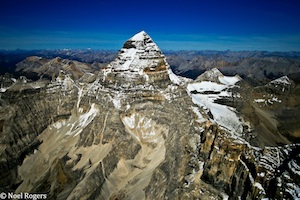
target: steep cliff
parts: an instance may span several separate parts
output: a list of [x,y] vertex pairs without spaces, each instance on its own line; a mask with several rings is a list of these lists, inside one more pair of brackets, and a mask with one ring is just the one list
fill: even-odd
[[265,145],[257,147],[247,139],[255,125],[250,121],[245,121],[244,116],[234,106],[243,104],[243,97],[239,92],[241,77],[226,77],[216,70],[212,70],[194,81],[177,76],[172,72],[161,51],[148,35],[143,31],[126,41],[115,60],[97,74],[85,73],[76,79],[65,68],[50,81],[40,80],[33,82],[23,79],[11,81],[6,80],[5,86],[1,87],[0,139],[1,143],[0,154],[1,179],[0,186],[2,191],[38,193],[46,193],[49,199],[227,199],[261,199],[266,197],[277,198],[297,198],[299,187],[299,144],[291,144],[269,147]]

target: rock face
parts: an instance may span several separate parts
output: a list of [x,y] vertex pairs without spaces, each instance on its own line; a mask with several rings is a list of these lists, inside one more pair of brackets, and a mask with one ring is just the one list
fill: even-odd
[[229,75],[233,75],[237,74],[244,78],[243,79],[256,85],[264,84],[274,79],[279,78],[285,75],[299,84],[300,67],[299,69],[300,60],[299,53],[295,52],[290,52],[280,53],[276,52],[248,51],[211,51],[189,51],[167,52],[166,54],[168,63],[172,68],[175,73],[183,76],[190,77],[194,79],[202,73],[213,68],[217,68],[224,74]]
[[245,105],[243,98],[239,92],[241,77],[226,77],[216,70],[212,70],[195,81],[178,77],[173,74],[162,53],[149,36],[143,31],[134,36],[126,42],[115,60],[97,74],[86,73],[76,79],[64,68],[52,81],[41,80],[34,82],[24,79],[9,81],[9,77],[1,78],[6,84],[1,86],[0,139],[1,143],[0,150],[0,183],[1,191],[40,193],[46,193],[49,199],[207,199],[211,198],[220,199],[228,198],[232,199],[299,198],[299,171],[300,165],[299,154],[300,146],[287,141],[285,145],[271,147],[264,145],[257,147],[247,137],[256,126],[250,121],[245,121],[237,106]]
[[120,51],[116,59],[107,66],[106,69],[102,70],[102,78],[104,82],[110,85],[115,85],[119,88],[120,87],[135,87],[138,85],[143,85],[143,86],[151,84],[157,86],[159,85],[158,82],[162,85],[166,83],[165,87],[169,84],[168,80],[172,80],[174,82],[179,82],[178,78],[174,75],[166,61],[165,57],[157,46],[152,40],[148,34],[143,31],[130,38],[127,42],[126,41],[123,47]]
[[46,59],[41,57],[33,56],[32,56],[27,58],[21,62],[17,64],[16,72],[17,72],[24,75],[25,76],[30,78],[37,79],[45,77],[49,77],[53,79],[58,76],[60,71],[62,70],[70,75],[73,79],[77,79],[87,73],[95,72],[95,70],[92,65],[88,64],[61,58],[57,57],[53,59]]

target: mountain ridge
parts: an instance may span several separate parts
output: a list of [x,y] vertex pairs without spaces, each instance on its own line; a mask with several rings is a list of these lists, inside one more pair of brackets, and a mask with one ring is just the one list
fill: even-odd
[[[175,73],[179,75],[194,79],[206,70],[211,69],[215,67],[219,69],[226,75],[235,75],[236,71],[241,77],[247,77],[245,80],[258,85],[264,84],[271,80],[287,75],[295,81],[299,83],[299,70],[294,66],[299,66],[299,55],[295,53],[290,54],[286,53],[272,52],[265,52],[253,51],[249,52],[243,51],[239,52],[225,51],[221,52],[217,51],[164,51],[166,56],[167,62]],[[35,55],[49,59],[60,57],[64,59],[74,60],[91,64],[97,68],[103,68],[117,56],[118,51],[94,50],[72,50],[57,50],[23,51],[18,54],[18,51],[7,51],[0,53],[0,59],[1,73],[9,72],[17,76],[22,75],[22,72],[17,73],[15,72],[16,64],[29,56]],[[285,62],[280,62],[277,68],[272,67],[271,69],[267,68],[270,62],[263,58],[270,58],[283,59]],[[259,68],[256,67],[252,68],[252,64],[262,66]],[[248,76],[256,72],[257,75]],[[32,77],[36,79],[40,77]]]
[[[31,81],[24,78],[14,80],[9,77],[1,77],[6,84],[1,85],[0,139],[1,143],[0,156],[1,179],[0,186],[2,191],[38,193],[46,193],[48,198],[59,199],[186,199],[204,199],[208,198],[225,199],[298,198],[299,178],[297,171],[300,165],[299,156],[300,145],[280,131],[272,120],[277,120],[279,127],[284,127],[276,111],[278,107],[297,109],[299,99],[298,86],[292,84],[290,88],[271,93],[268,85],[253,87],[238,76],[226,76],[216,69],[206,72],[212,76],[203,76],[195,80],[178,77],[172,72],[162,53],[154,46],[154,53],[146,52],[147,44],[153,47],[154,42],[149,40],[145,32],[141,32],[124,43],[125,49],[121,49],[118,56],[107,67],[93,73],[85,73],[79,78],[73,78],[71,72],[63,68],[50,80]],[[299,126],[290,119],[290,132],[299,130]],[[271,86],[278,89],[278,81],[274,81]],[[144,61],[134,63],[132,58]],[[136,42],[143,49],[136,49]],[[284,77],[280,84],[289,80]],[[274,137],[271,142],[264,138]],[[288,93],[291,99],[285,98]],[[58,63],[52,62],[51,67]],[[164,61],[162,68],[160,60]],[[138,65],[136,69],[131,68]]]

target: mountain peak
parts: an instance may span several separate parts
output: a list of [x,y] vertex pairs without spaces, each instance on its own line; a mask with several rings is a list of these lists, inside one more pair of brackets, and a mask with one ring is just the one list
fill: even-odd
[[145,39],[150,36],[144,31],[142,31],[138,33],[133,36],[130,40],[137,41],[144,41],[144,39]]
[[145,31],[142,31],[136,34],[125,42],[123,47],[121,50],[121,51],[125,51],[125,49],[132,49],[145,50],[148,52],[152,51],[152,54],[154,50],[155,51],[159,52],[161,55],[161,52],[157,45],[155,44],[151,38]]
[[208,81],[217,83],[227,85],[233,85],[242,80],[240,76],[236,75],[231,77],[227,76],[224,76],[220,70],[216,68],[213,68],[213,69],[205,71],[204,73],[200,75],[196,78],[195,82]]
[[196,81],[206,81],[219,82],[218,78],[221,76],[223,76],[223,75],[217,68],[213,68],[213,69],[208,70],[203,73],[196,78]]
[[110,83],[119,83],[120,85],[124,85],[141,84],[159,82],[161,83],[166,81],[167,82],[171,80],[172,82],[177,84],[180,82],[176,75],[172,72],[164,56],[161,51],[151,38],[145,31],[141,31],[129,39],[125,42],[116,59],[110,63],[107,67],[103,72],[104,76],[103,80],[109,80]]
[[136,72],[140,73],[144,71],[148,67],[156,66],[157,64],[162,62],[165,58],[161,51],[145,31],[141,31],[129,39],[125,42],[116,59],[108,65],[108,69],[109,68],[116,72],[120,71],[124,72],[128,71],[129,72]]
[[291,81],[287,76],[283,76],[281,77],[276,79],[270,82],[270,84],[278,84],[287,85],[291,85]]

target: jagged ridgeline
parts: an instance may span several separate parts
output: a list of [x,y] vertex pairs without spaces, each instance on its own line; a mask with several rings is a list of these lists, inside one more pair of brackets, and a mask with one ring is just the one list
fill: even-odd
[[[217,68],[207,71],[194,80],[176,76],[172,71],[163,54],[147,33],[142,31],[126,41],[115,60],[96,73],[92,73],[86,64],[57,58],[51,61],[40,58],[31,57],[36,64],[35,73],[43,74],[52,69],[51,80],[40,79],[36,81],[31,81],[25,77],[14,79],[5,76],[1,77],[0,142],[0,191],[18,193],[22,192],[33,193],[45,193],[49,199],[229,199],[299,199],[300,181],[299,128],[297,110],[299,106],[299,86],[286,77],[281,78],[261,87],[255,88],[245,82],[238,76],[224,76]],[[288,122],[288,129],[283,116],[289,110],[293,113]],[[55,71],[55,66],[59,66],[60,71]]]

